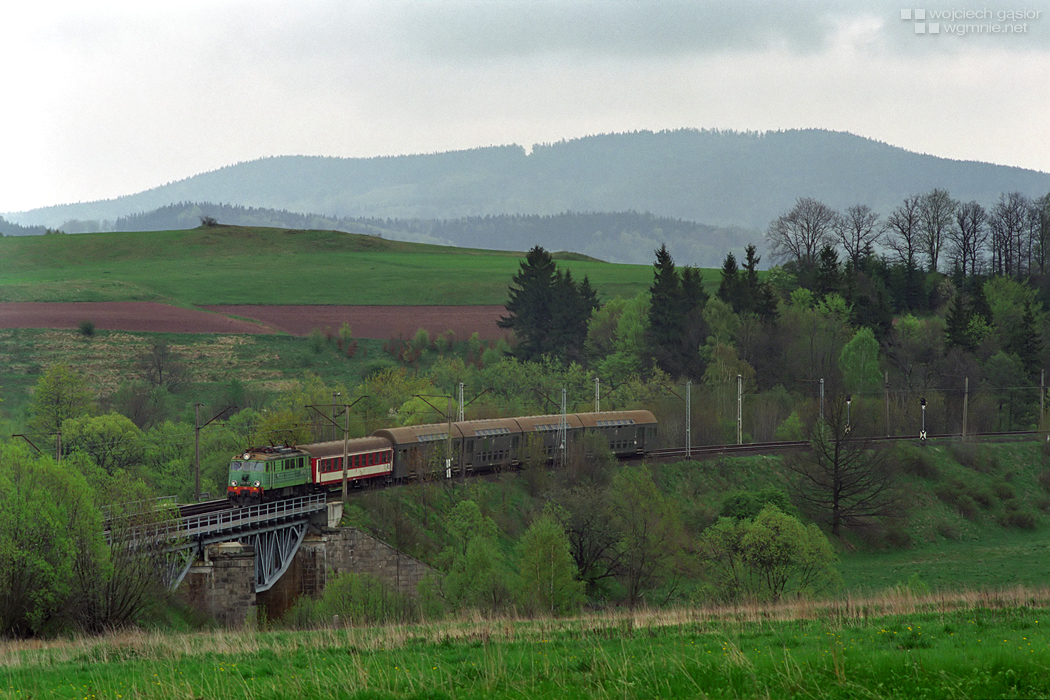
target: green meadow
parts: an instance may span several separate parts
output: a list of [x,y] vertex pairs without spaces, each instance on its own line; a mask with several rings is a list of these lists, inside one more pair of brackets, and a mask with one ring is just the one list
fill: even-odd
[[[478,250],[399,242],[350,233],[219,226],[182,231],[0,237],[0,301],[38,301],[61,302],[150,300],[182,305],[237,304],[466,305],[496,305],[506,303],[508,285],[525,253]],[[611,264],[572,254],[555,255],[560,268],[569,270],[578,281],[587,276],[603,298],[630,297],[648,288],[653,274],[651,266]],[[717,286],[717,275],[709,271],[705,276],[708,286]]]
[[345,698],[349,699],[438,698],[737,698],[1033,698],[1050,696],[1050,637],[1042,630],[1050,621],[1047,591],[940,599],[890,598],[842,601],[821,606],[798,604],[775,607],[702,608],[589,615],[574,619],[521,621],[509,618],[363,628],[341,626],[302,632],[265,631],[213,632],[186,634],[131,632],[106,637],[0,644],[0,698]]

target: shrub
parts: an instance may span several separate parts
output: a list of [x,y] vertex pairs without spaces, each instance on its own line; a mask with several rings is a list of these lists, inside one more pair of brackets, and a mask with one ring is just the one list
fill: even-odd
[[782,441],[796,441],[803,440],[805,436],[805,427],[800,417],[797,412],[792,412],[777,428],[774,435],[775,440]]
[[411,344],[414,350],[421,353],[429,349],[431,344],[430,340],[430,336],[427,330],[421,327],[416,331]]
[[1005,501],[1016,498],[1016,493],[1013,486],[1005,482],[997,482],[993,487],[993,491],[998,498]]
[[345,321],[341,326],[338,332],[340,348],[347,348],[353,339],[351,326],[347,323]]
[[959,541],[961,534],[958,528],[953,524],[946,522],[942,522],[937,525],[936,530],[938,534],[946,539],[953,541]]
[[977,502],[960,487],[960,484],[956,483],[938,489],[935,493],[940,500],[948,505],[953,506],[960,515],[965,518],[972,521],[976,519],[979,509]]
[[893,587],[893,592],[899,595],[911,597],[919,597],[928,595],[930,592],[930,587],[921,578],[918,573],[913,573],[906,581],[900,582]]
[[1041,488],[1046,492],[1050,493],[1050,469],[1048,469],[1039,474],[1037,481]]
[[765,507],[753,521],[722,518],[702,533],[698,542],[701,558],[709,568],[718,595],[724,600],[757,599],[776,601],[789,594],[804,595],[832,589],[838,585],[839,576],[833,565],[835,555],[831,544],[815,524],[803,525],[798,519],[780,512],[774,505]]
[[503,357],[496,349],[488,349],[478,358],[470,360],[477,366],[481,368],[492,366],[498,364]]
[[88,337],[93,337],[95,330],[95,325],[92,321],[88,320],[80,321],[79,327],[79,331],[83,336]]
[[1030,531],[1036,529],[1038,522],[1038,517],[1035,513],[1025,510],[1017,510],[1006,514],[1002,522],[1003,526],[1013,527]]
[[359,626],[414,622],[420,619],[420,611],[414,600],[406,595],[395,591],[375,577],[365,574],[344,574],[328,582],[323,597],[315,601],[304,596],[284,617],[288,623],[297,626],[307,626],[331,624]]
[[969,442],[955,442],[950,445],[949,450],[953,458],[962,465],[973,468],[977,461],[977,444]]
[[319,328],[314,328],[311,332],[309,338],[310,346],[315,353],[320,353],[324,348],[326,342],[325,333]]
[[773,487],[757,491],[745,491],[730,495],[723,502],[720,516],[752,520],[759,514],[766,505],[773,505],[785,513],[797,517],[795,510],[786,492]]
[[977,502],[984,510],[991,510],[996,505],[997,501],[996,497],[990,490],[984,489],[971,490],[970,494],[975,502]]
[[940,470],[935,463],[931,454],[925,450],[911,446],[904,446],[897,450],[897,462],[901,471],[931,481],[938,481],[941,476]]
[[914,543],[911,535],[901,527],[894,526],[887,529],[884,539],[887,547],[894,549],[906,549],[911,547]]

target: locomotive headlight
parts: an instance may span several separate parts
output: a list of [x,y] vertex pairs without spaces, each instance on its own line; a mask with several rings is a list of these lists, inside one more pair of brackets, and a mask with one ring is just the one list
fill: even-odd
[[237,485],[237,483],[234,479],[230,484],[231,486],[236,487]]
[[254,486],[256,487],[260,487],[261,486],[261,482],[257,480],[257,481],[254,482]]

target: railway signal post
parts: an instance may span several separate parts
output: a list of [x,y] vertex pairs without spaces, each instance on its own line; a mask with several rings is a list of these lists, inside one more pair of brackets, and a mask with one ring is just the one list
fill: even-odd
[[920,435],[920,443],[925,444],[927,437],[927,433],[925,427],[925,420],[926,400],[923,396],[920,401],[921,407],[921,411],[922,419]]

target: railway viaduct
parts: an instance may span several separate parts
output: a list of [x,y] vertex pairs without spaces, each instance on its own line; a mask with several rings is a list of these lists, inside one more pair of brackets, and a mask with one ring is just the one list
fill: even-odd
[[268,618],[280,617],[301,595],[320,595],[331,578],[345,573],[368,573],[399,592],[413,595],[424,576],[437,574],[433,568],[357,529],[338,526],[342,515],[342,502],[326,503],[323,496],[283,501],[249,508],[228,508],[200,515],[183,516],[167,534],[174,542],[169,580],[177,595],[198,611],[231,628],[254,623],[261,609]]

